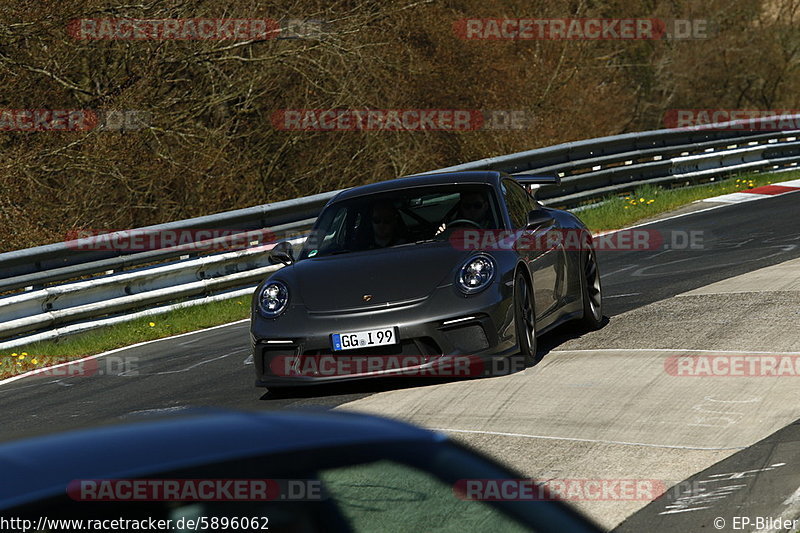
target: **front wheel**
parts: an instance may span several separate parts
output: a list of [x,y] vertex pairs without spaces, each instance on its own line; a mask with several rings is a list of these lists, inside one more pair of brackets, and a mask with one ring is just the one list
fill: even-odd
[[529,285],[524,275],[520,272],[515,276],[514,289],[514,311],[517,340],[520,352],[516,359],[525,367],[533,365],[538,361],[536,356],[537,352],[537,343],[536,336],[535,315],[530,295],[530,290]]
[[583,317],[581,321],[583,327],[588,330],[596,330],[601,327],[603,319],[602,296],[602,289],[599,270],[594,249],[589,249],[582,271],[582,279],[581,283],[583,295]]

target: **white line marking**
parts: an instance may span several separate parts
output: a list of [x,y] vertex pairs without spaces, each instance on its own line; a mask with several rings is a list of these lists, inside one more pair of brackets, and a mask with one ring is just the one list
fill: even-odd
[[694,349],[680,348],[650,349],[644,348],[621,348],[617,349],[585,349],[563,350],[551,350],[550,353],[563,353],[604,352],[616,352],[635,351],[644,352],[691,352],[714,353],[747,354],[791,355],[800,355],[800,352],[759,351],[727,350]]
[[736,192],[738,193],[731,193],[705,199],[701,200],[703,202],[710,202],[714,203],[718,202],[733,203],[740,203],[765,199],[771,196],[776,196],[774,195],[768,195],[756,193]]
[[756,200],[765,199],[771,196],[780,196],[797,191],[785,191],[781,193],[773,194],[767,194],[755,192],[750,192],[761,187],[777,186],[791,188],[800,189],[794,183],[799,180],[794,181],[780,182],[778,183],[763,185],[753,189],[740,191],[721,195],[701,200],[704,202],[719,202],[738,203]]
[[505,436],[535,439],[554,440],[560,440],[578,442],[609,444],[646,447],[677,449],[692,450],[707,450],[711,451],[726,450],[741,450],[747,447],[709,447],[655,444],[597,439],[592,439],[565,437],[545,436],[502,432],[441,428],[432,428],[436,431],[452,433],[481,434],[499,436]]
[[603,295],[604,300],[605,299],[612,298],[618,298],[630,296],[640,295],[642,293],[626,293],[628,294],[612,295]]
[[193,339],[186,341],[178,343],[178,346],[184,347],[187,346],[200,342],[204,341],[206,339],[201,338],[197,338],[199,339]]
[[648,257],[647,260],[652,260],[662,255],[670,253],[676,251],[673,249],[669,249],[667,248],[653,255]]
[[[193,369],[206,364],[209,363],[226,358],[232,355],[237,352],[234,352],[226,354],[220,356],[198,362],[184,368],[176,370],[164,371],[152,373],[141,373],[137,375],[165,375],[186,372]],[[244,351],[243,349],[238,352]]]
[[248,318],[233,322],[202,329],[162,338],[146,341],[97,354],[51,366],[38,368],[34,370],[5,379],[0,381],[0,386],[56,368],[103,357],[111,354],[157,342],[173,339],[195,334],[246,322],[251,319]]
[[659,515],[664,515],[681,513],[701,510],[708,509],[710,509],[710,507],[697,507],[693,508],[690,508],[674,510],[667,511],[659,513]]
[[131,416],[135,416],[148,414],[152,414],[169,413],[189,409],[189,406],[177,406],[173,407],[161,408],[146,409],[142,410],[132,411],[121,416],[123,418]]
[[638,265],[634,264],[609,273],[603,274],[601,272],[601,277],[606,278],[607,278],[614,275],[638,266]]
[[763,399],[759,397],[752,398],[747,400],[726,400],[716,399],[710,396],[704,397],[704,401],[705,401],[730,404],[753,403],[759,402]]

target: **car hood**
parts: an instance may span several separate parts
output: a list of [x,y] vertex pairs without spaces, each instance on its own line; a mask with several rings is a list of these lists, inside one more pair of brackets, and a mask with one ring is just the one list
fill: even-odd
[[[470,252],[455,249],[447,243],[428,243],[307,259],[298,262],[290,267],[291,272],[288,281],[292,290],[298,290],[306,308],[312,312],[322,312],[373,308],[425,298],[439,286],[450,284],[456,268],[469,256]],[[369,300],[365,300],[365,295],[370,295]]]

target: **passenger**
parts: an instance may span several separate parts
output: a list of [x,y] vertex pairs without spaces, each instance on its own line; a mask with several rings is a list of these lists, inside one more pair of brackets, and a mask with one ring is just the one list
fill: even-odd
[[405,243],[402,233],[403,226],[399,211],[391,203],[379,203],[374,205],[371,211],[371,220],[373,232],[373,243],[372,248],[381,248]]

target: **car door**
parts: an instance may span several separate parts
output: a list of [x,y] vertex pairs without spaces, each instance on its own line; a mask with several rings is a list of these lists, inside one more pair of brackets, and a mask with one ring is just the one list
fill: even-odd
[[506,204],[513,228],[518,232],[517,249],[527,263],[533,282],[534,308],[538,322],[548,322],[547,318],[557,307],[560,298],[558,269],[563,255],[563,246],[559,239],[548,239],[548,232],[558,228],[556,220],[548,216],[545,222],[533,227],[528,227],[528,216],[531,211],[540,208],[527,191],[513,179],[504,179],[503,186]]

